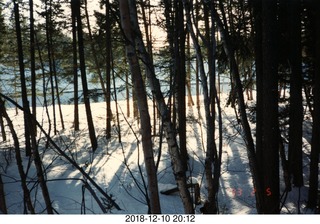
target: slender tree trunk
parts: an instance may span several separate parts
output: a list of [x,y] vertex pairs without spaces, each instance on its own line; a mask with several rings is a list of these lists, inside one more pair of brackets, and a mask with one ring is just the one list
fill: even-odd
[[[122,142],[121,137],[121,125],[119,115],[118,104],[117,95],[117,91],[114,91],[114,99],[116,107],[116,115],[118,130],[118,142],[120,143]],[[112,77],[113,85],[114,90],[116,90],[116,81],[114,69],[111,69],[112,73]],[[111,67],[114,68],[114,62],[113,51],[111,48]],[[127,104],[127,108],[130,112],[130,105],[128,106]],[[128,85],[128,80],[125,81],[127,81],[126,85]],[[128,77],[128,74],[126,74],[126,77]],[[128,118],[129,116],[131,114],[128,114]]]
[[74,79],[73,77],[74,85],[74,129],[75,131],[79,131],[79,105],[78,86],[78,70],[77,47],[77,35],[76,20],[76,16],[75,7],[71,7],[72,11],[72,16],[71,14],[72,20],[72,38],[73,58],[73,73]]
[[[27,93],[26,83],[25,74],[24,59],[22,41],[21,31],[20,24],[19,5],[15,1],[14,5],[15,19],[16,30],[16,34],[18,47],[19,71],[20,70],[21,91],[21,95],[22,101],[23,106],[26,110],[29,109],[29,105]],[[25,137],[26,155],[29,156],[31,155],[31,151],[32,151],[31,147],[31,143],[30,128],[31,126],[27,113],[24,113],[25,131]]]
[[[39,44],[35,44],[37,45],[37,49],[42,72],[42,84],[43,102],[47,118],[48,124],[48,132],[50,136],[51,130],[51,121],[48,107],[47,92],[47,85],[45,71],[44,64],[42,59],[42,55],[41,51],[40,46]],[[39,43],[37,37],[36,33],[35,35],[35,39],[36,43]],[[48,147],[48,143],[47,141],[46,147]]]
[[[31,67],[30,65],[31,77],[31,89],[32,93],[31,97],[32,107],[32,113],[35,117],[36,115],[36,107],[37,109],[36,100],[36,74],[35,69],[36,71],[35,64],[35,40],[34,21],[33,4],[33,0],[29,0],[30,14],[30,61]],[[34,131],[36,135],[37,131],[36,133],[36,127],[34,124]]]
[[95,68],[97,72],[106,103],[106,137],[108,140],[111,136],[111,120],[112,116],[111,112],[110,103],[111,98],[110,95],[110,54],[111,40],[110,35],[111,31],[110,29],[109,8],[109,1],[106,1],[106,36],[107,34],[106,41],[107,45],[106,46],[106,69],[107,87],[105,87],[105,82],[103,78],[101,70],[99,65],[96,48],[95,47],[92,35],[90,21],[89,17],[87,0],[84,1],[85,7],[85,13],[90,44],[91,50],[95,65]]
[[3,102],[1,98],[0,100],[0,113],[5,119],[7,123],[11,133],[13,140],[14,145],[16,162],[21,181],[21,186],[23,190],[23,194],[25,206],[26,206],[25,211],[25,213],[28,213],[27,210],[32,214],[35,214],[34,205],[33,207],[32,200],[30,194],[30,192],[27,185],[27,177],[24,171],[21,154],[20,151],[20,146],[18,137],[16,133],[12,122],[9,117],[7,113],[4,104],[4,100]]
[[6,202],[5,195],[4,187],[1,175],[0,173],[0,208],[1,214],[6,214],[8,213],[7,208]]
[[[208,53],[210,54],[210,75],[209,85],[210,85],[211,110],[212,118],[213,132],[212,137],[214,142],[213,151],[214,149],[213,169],[214,167],[213,178],[213,190],[215,203],[213,208],[214,212],[218,213],[219,209],[217,197],[219,189],[219,184],[221,173],[222,149],[223,145],[222,124],[222,112],[219,98],[216,86],[216,62],[215,64],[216,58],[216,29],[214,13],[213,7],[215,7],[214,4],[210,4],[211,19],[210,44],[208,49],[209,49]],[[215,141],[215,130],[216,110],[215,108],[217,104],[218,113],[219,135],[219,147],[216,146]]]
[[[28,132],[29,137],[28,141],[30,145],[29,146],[34,158],[34,161],[37,172],[37,177],[41,187],[43,196],[48,214],[53,214],[53,209],[52,209],[50,197],[43,171],[42,167],[42,163],[37,147],[33,126],[33,119],[31,119],[31,113],[28,104],[26,85],[24,70],[23,57],[23,52],[21,34],[21,30],[19,16],[19,5],[14,2],[14,7],[16,27],[18,48],[21,79],[21,87],[23,104],[25,123],[25,128]],[[32,144],[30,144],[30,139],[31,141]]]
[[83,35],[81,18],[80,7],[80,0],[72,0],[73,6],[75,9],[77,23],[78,45],[79,51],[80,67],[82,83],[83,92],[85,108],[86,110],[87,121],[89,133],[92,149],[94,151],[96,150],[98,145],[93,122],[88,91],[88,87],[86,73],[86,69],[84,51]]
[[301,42],[301,0],[293,0],[288,3],[289,17],[288,21],[290,21],[289,30],[290,46],[289,59],[291,67],[290,88],[290,117],[289,126],[290,124],[289,133],[289,155],[290,169],[293,176],[293,184],[298,187],[303,186],[303,172],[302,149],[302,131],[303,115],[303,111],[302,84],[302,75]]
[[[217,153],[217,147],[215,141],[215,101],[213,93],[213,89],[215,88],[215,67],[214,56],[213,48],[212,46],[213,42],[211,38],[211,31],[209,21],[210,6],[205,4],[204,7],[205,32],[206,44],[206,48],[208,56],[208,62],[209,84],[205,74],[200,73],[202,88],[205,89],[208,95],[204,97],[205,104],[209,106],[205,106],[206,112],[207,136],[207,147],[205,165],[205,169],[208,193],[208,203],[205,209],[208,213],[212,213],[214,214],[218,212],[216,197],[217,192],[214,185],[215,180],[212,170],[217,171],[217,169],[212,169],[215,163],[214,161],[218,162],[219,160]],[[198,62],[204,64],[203,60],[198,55]],[[212,20],[212,26],[214,26],[214,20]],[[197,43],[199,50],[200,48],[199,43]],[[198,49],[197,54],[201,54]],[[193,27],[188,24],[190,29]],[[204,69],[200,69],[200,72],[205,70]],[[204,82],[204,77],[206,79]],[[190,23],[191,25],[191,18]]]
[[[262,171],[263,188],[265,192],[263,195],[263,213],[270,214],[276,214],[280,212],[280,203],[279,199],[280,195],[279,188],[279,143],[278,108],[278,65],[277,54],[278,56],[277,47],[278,41],[277,18],[277,0],[273,0],[271,1],[262,1],[262,51],[263,65],[262,80],[263,84],[262,91],[264,97],[262,103],[263,107],[262,114],[262,123],[263,127],[261,144],[262,143],[261,160],[258,162],[262,164]],[[259,107],[260,103],[256,106]]]
[[[63,131],[65,129],[63,116],[62,112],[60,96],[59,87],[58,79],[57,77],[56,64],[54,51],[52,48],[52,55],[53,69],[53,73],[55,85],[56,96],[57,98],[58,108],[60,117],[61,127]],[[53,46],[52,39],[52,35],[50,40],[51,44],[51,46]]]
[[[150,56],[152,61],[153,61],[153,59],[152,54],[153,56],[152,47],[152,39],[151,22],[152,24],[151,17],[151,11],[150,0],[143,2],[139,2],[141,9],[144,27],[145,33],[146,44],[147,46],[147,50]],[[153,135],[156,135],[157,119],[157,111],[155,105],[155,100],[153,97],[153,131]],[[147,19],[147,14],[146,9],[148,9],[148,17]]]
[[[52,4],[52,0],[50,0],[49,3],[49,8],[47,11],[46,24],[47,36],[48,52],[50,68],[50,78],[52,90],[53,93],[56,92],[56,95],[52,94],[53,105],[54,115],[54,120],[55,121],[56,120],[55,109],[55,95],[57,100],[58,105],[58,109],[60,117],[61,127],[64,131],[65,127],[64,126],[64,121],[62,112],[60,96],[59,89],[59,85],[57,75],[56,61],[55,56],[55,52],[53,42],[53,28],[52,11],[53,9]],[[56,134],[56,123],[54,121],[54,129]]]
[[[256,71],[256,90],[257,88],[256,97],[257,105],[261,105],[256,108],[256,155],[258,162],[263,160],[262,154],[263,150],[262,146],[263,122],[262,124],[263,110],[263,90],[262,92],[263,86],[263,76],[262,74],[263,70],[262,63],[263,61],[262,54],[262,6],[261,0],[253,0],[254,28],[255,55]],[[258,163],[259,171],[263,170],[262,169],[262,163]],[[258,177],[259,179],[263,176],[261,172]]]
[[[2,141],[6,141],[7,139],[5,127],[4,123],[3,118],[0,113],[0,125],[1,131]],[[0,91],[1,93],[1,88]]]
[[[112,118],[111,103],[111,60],[112,45],[111,32],[110,11],[110,5],[109,0],[106,0],[106,100],[107,112],[106,110],[107,115],[106,126],[106,138],[110,138],[111,136],[111,122]],[[116,89],[114,89],[114,92],[116,92]],[[114,85],[115,87],[115,82]]]
[[[144,155],[144,162],[145,160],[148,182],[148,192],[150,200],[150,211],[152,214],[156,213],[161,213],[160,200],[159,201],[158,187],[157,174],[154,159],[151,136],[151,129],[150,116],[148,110],[148,106],[146,92],[140,68],[138,57],[136,53],[135,46],[135,40],[134,33],[137,31],[131,26],[132,20],[132,12],[129,8],[129,4],[127,0],[120,0],[119,3],[121,22],[122,27],[127,40],[126,47],[126,52],[131,72],[133,77],[133,81],[134,89],[137,95],[137,102],[140,114],[141,124],[142,143]],[[130,7],[136,7],[135,2],[131,3]]]
[[179,140],[182,163],[186,171],[188,169],[187,165],[188,159],[188,155],[186,143],[186,78],[185,59],[186,61],[185,52],[185,45],[186,35],[184,25],[184,20],[183,5],[181,1],[174,1],[175,14],[175,18],[174,20],[175,24],[174,39],[174,59],[175,81],[175,107],[177,111],[178,125]]
[[[137,102],[136,93],[133,87],[131,87],[131,84],[132,83],[127,82],[128,88],[129,88],[130,86],[132,91],[132,98],[133,112],[133,116],[134,118],[138,118],[139,114],[138,116],[138,111]],[[124,48],[122,52],[123,52],[124,61],[127,65],[128,61],[127,63],[126,53],[126,49]],[[129,80],[129,72],[126,72],[127,77],[126,80]],[[131,75],[131,81],[133,78],[131,73]]]
[[[127,105],[126,103],[127,107],[127,117],[130,117],[131,114],[130,109],[130,88],[129,79],[129,75],[127,71],[125,71],[126,88],[126,101]],[[131,98],[133,102],[133,94],[131,97]],[[127,64],[126,62],[125,64]]]
[[[196,104],[199,115],[200,113],[200,85],[199,66],[199,62],[197,56],[196,59],[196,67],[195,71],[196,87]],[[198,3],[198,0],[196,0],[195,3],[195,14],[196,12],[195,18],[194,25],[196,29],[199,29],[199,20],[200,12],[199,14],[200,8],[200,3]],[[197,31],[196,37],[198,40],[199,36],[198,33]]]
[[188,106],[190,107],[194,105],[194,102],[192,97],[191,82],[191,63],[192,65],[191,54],[190,37],[190,36],[191,35],[187,34],[187,53],[187,65],[186,74],[186,85],[188,97]]
[[[52,103],[53,121],[53,125],[54,135],[58,134],[57,133],[56,115],[55,102],[55,97],[54,78],[52,60],[52,46],[50,41],[52,33],[52,24],[51,26],[52,21],[51,17],[52,11],[51,0],[50,0],[48,4],[48,0],[45,1],[46,15],[46,25],[45,23],[46,29],[46,41],[47,47],[48,53],[47,51],[48,57],[49,69],[49,73],[51,88],[51,99]],[[48,6],[49,4],[49,8],[48,10]],[[51,128],[48,129],[51,130]]]
[[313,86],[314,101],[313,114],[314,114],[313,118],[312,137],[311,144],[310,167],[309,185],[308,200],[308,207],[315,208],[317,205],[317,199],[319,200],[319,166],[320,142],[320,119],[319,115],[320,113],[320,14],[318,13],[320,9],[320,1],[313,1],[312,7],[313,13],[315,20],[315,43],[316,52],[315,63],[314,88]]

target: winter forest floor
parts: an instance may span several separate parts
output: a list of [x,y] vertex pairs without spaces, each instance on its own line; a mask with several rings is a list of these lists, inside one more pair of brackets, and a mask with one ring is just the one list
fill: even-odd
[[[119,142],[115,116],[111,139],[105,139],[105,103],[92,103],[91,107],[99,145],[98,149],[92,154],[86,123],[84,105],[80,105],[80,131],[74,133],[73,126],[73,105],[62,105],[63,116],[66,128],[53,137],[54,141],[112,197],[122,210],[118,211],[105,201],[101,200],[111,213],[128,214],[146,214],[148,210],[143,193],[144,189],[142,177],[146,180],[144,169],[142,146],[137,142],[140,137],[138,121],[133,118],[126,116],[126,104],[124,100],[119,102],[121,142]],[[245,146],[241,134],[241,129],[236,120],[233,108],[225,106],[226,102],[225,95],[222,95],[223,123],[223,152],[219,196],[219,214],[256,214],[255,199]],[[51,145],[46,149],[46,139],[42,133],[38,132],[39,148],[43,161],[50,195],[55,211],[60,214],[93,214],[102,213],[93,195],[82,183],[86,180],[79,171],[59,154]],[[203,108],[199,114],[196,106],[187,108],[187,143],[190,158],[188,176],[199,183],[202,202],[206,196],[204,173],[204,166],[206,134],[206,128]],[[8,210],[12,214],[23,214],[23,194],[20,184],[20,180],[14,156],[13,142],[11,138],[5,142],[0,143],[0,166]],[[299,209],[302,214],[313,213],[306,208],[308,176],[305,176],[305,186],[300,189],[295,188],[289,193],[283,206],[281,212],[286,214],[291,213],[297,214]],[[162,143],[158,172],[159,192],[176,186],[167,149],[166,142]],[[37,213],[45,212],[40,187],[37,181],[35,167],[23,153],[24,167],[28,175],[28,186],[32,193]],[[170,195],[160,195],[162,213],[168,214],[183,213],[183,207],[178,192]],[[24,139],[23,132],[24,128],[22,112],[16,113],[15,108],[7,110],[17,132],[22,148]],[[309,168],[310,136],[311,128],[305,123],[304,154],[305,169]],[[47,131],[48,125],[44,108],[38,108],[38,115],[37,119]],[[154,139],[155,161],[159,154],[159,136],[155,134]],[[196,205],[196,213],[200,213],[200,205]],[[113,103],[113,112],[115,112],[115,103]],[[56,123],[61,124],[58,118]],[[252,125],[254,135],[254,125]],[[61,130],[60,125],[57,130]],[[96,194],[100,198],[100,194]]]

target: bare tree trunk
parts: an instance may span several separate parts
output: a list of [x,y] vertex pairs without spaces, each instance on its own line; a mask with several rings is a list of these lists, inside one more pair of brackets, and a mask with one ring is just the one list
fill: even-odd
[[[33,113],[35,117],[36,115],[36,107],[37,109],[36,100],[36,74],[35,69],[36,71],[35,64],[35,38],[34,23],[33,0],[29,0],[30,14],[30,61],[31,67],[30,65],[31,77],[31,89],[32,93],[31,97],[32,105],[32,115]],[[37,133],[36,128],[36,126],[33,126],[34,130],[35,134]]]
[[[4,121],[3,122],[3,118],[0,113],[0,125],[1,131],[2,141],[6,141],[7,139],[5,128]],[[1,88],[0,91],[1,93]]]
[[[119,111],[118,106],[119,108],[117,97],[117,91],[114,91],[114,100],[116,107],[116,115],[118,130],[118,142],[120,143],[122,142],[121,137],[121,125],[119,115]],[[113,50],[111,48],[111,64],[112,70],[111,68],[112,73],[112,77],[113,85],[114,90],[116,90],[116,82],[115,73],[113,67],[114,69],[114,63]],[[130,106],[127,105],[127,108],[130,112]],[[126,74],[126,77],[128,77],[128,74]],[[127,86],[129,84],[127,83],[126,83]],[[126,81],[128,82],[128,80]],[[129,102],[129,99],[128,100]],[[129,118],[129,115],[128,116]]]
[[[57,75],[56,66],[54,50],[52,48],[52,55],[53,67],[53,71],[55,86],[56,95],[57,99],[58,107],[60,117],[61,127],[63,131],[65,129],[63,116],[62,112],[60,96],[58,80]],[[51,37],[51,41],[50,41],[52,46],[53,46],[52,39],[52,35]]]
[[111,40],[110,36],[111,32],[110,28],[109,9],[109,1],[106,1],[106,36],[107,34],[106,41],[107,45],[106,46],[106,69],[107,87],[105,86],[105,82],[102,75],[97,56],[97,52],[94,43],[92,35],[90,21],[89,17],[87,0],[84,1],[85,7],[85,13],[90,44],[91,50],[95,65],[95,68],[97,72],[102,90],[103,92],[106,104],[106,138],[109,139],[111,135],[111,119],[112,117],[110,105],[110,98],[111,100],[110,93],[110,54]]
[[319,185],[319,165],[320,143],[320,116],[319,118],[320,110],[320,14],[318,13],[320,9],[320,1],[313,1],[313,3],[311,4],[315,21],[315,44],[316,51],[315,64],[314,86],[313,90],[314,96],[313,120],[312,137],[311,144],[310,167],[309,187],[308,198],[308,207],[315,208],[317,205],[317,197],[319,201],[319,191],[318,193]]
[[[164,99],[163,95],[161,91],[160,84],[155,74],[154,67],[153,63],[150,57],[145,48],[142,38],[141,32],[138,25],[137,13],[135,7],[130,7],[131,11],[132,20],[131,22],[134,27],[136,38],[135,38],[137,49],[147,70],[147,78],[150,85],[151,90],[157,102],[158,109],[162,118],[163,124],[163,129],[166,134],[167,141],[170,155],[173,166],[173,170],[175,177],[179,190],[180,196],[184,206],[185,213],[194,213],[194,210],[191,197],[187,187],[187,182],[186,175],[182,160],[181,154],[176,137],[175,131],[173,126],[170,120],[170,113]],[[130,2],[134,5],[135,1],[131,0]]]
[[[128,72],[126,70],[125,72],[126,88],[126,101],[127,105],[126,103],[127,111],[127,117],[130,117],[130,91],[129,76]],[[133,102],[133,93],[131,98],[132,100]],[[127,64],[126,61],[126,57],[125,60],[125,64]],[[116,92],[116,89],[115,90]]]
[[290,170],[293,177],[293,184],[298,187],[303,186],[303,171],[302,148],[302,134],[303,112],[302,84],[303,80],[302,76],[301,41],[301,0],[293,0],[287,4],[289,11],[289,16],[288,21],[290,21],[289,27],[290,33],[290,46],[289,59],[291,67],[292,73],[290,79],[290,99],[289,140],[289,156]]
[[[277,15],[277,1],[262,1],[262,57],[263,59],[262,64],[263,68],[262,77],[263,86],[262,88],[263,96],[262,107],[263,105],[262,116],[262,136],[261,144],[262,142],[261,157],[258,162],[262,164],[261,168],[261,172],[263,184],[263,189],[268,192],[273,192],[270,194],[263,194],[263,213],[270,214],[277,214],[280,212],[279,171],[279,136],[278,113],[278,59],[277,57],[278,53],[277,48],[278,44]],[[257,107],[261,106],[257,103]]]
[[87,121],[90,139],[93,152],[96,150],[98,145],[94,127],[91,110],[89,97],[88,92],[88,87],[86,73],[86,69],[84,51],[83,35],[81,18],[80,7],[80,0],[72,0],[72,6],[75,7],[75,11],[76,15],[77,23],[78,45],[79,51],[80,66],[82,83],[83,90],[84,102],[86,110]]
[[[19,6],[18,3],[14,2],[15,23],[16,29],[16,34],[18,49],[19,70],[20,70],[21,91],[21,95],[23,106],[25,110],[29,109],[29,105],[26,86],[24,60],[21,31],[20,22]],[[31,139],[30,128],[31,126],[27,113],[24,113],[24,123],[25,127],[24,128],[25,134],[24,132],[25,138],[25,144],[26,156],[31,156],[31,150],[32,152],[31,145]]]
[[[42,168],[42,162],[38,152],[37,145],[34,132],[32,119],[30,119],[30,109],[28,103],[26,86],[24,70],[23,56],[23,52],[21,34],[21,30],[19,17],[19,5],[16,3],[14,3],[15,20],[16,24],[17,40],[18,45],[19,59],[21,79],[21,86],[23,103],[25,123],[25,130],[27,130],[28,138],[28,143],[31,151],[33,155],[34,159],[35,166],[37,171],[37,177],[41,187],[43,196],[48,214],[53,214],[49,192],[47,187]],[[30,139],[32,144],[30,144]]]
[[[106,0],[106,51],[106,100],[107,112],[106,110],[107,115],[106,126],[106,138],[110,138],[111,136],[111,122],[112,118],[111,103],[111,60],[113,60],[111,56],[112,52],[112,45],[111,32],[110,11],[110,5],[109,0]],[[116,90],[114,87],[114,92],[116,92]],[[119,135],[119,139],[121,139],[120,136],[120,132]],[[114,86],[116,86],[115,84],[114,82]]]
[[71,7],[72,13],[71,18],[72,16],[72,38],[73,58],[73,73],[74,79],[73,77],[74,87],[74,129],[75,131],[79,131],[79,105],[78,86],[78,70],[77,51],[77,39],[76,16],[75,7]]
[[[151,57],[152,62],[153,61],[152,54],[153,56],[152,47],[152,37],[151,22],[152,24],[151,17],[151,9],[150,0],[143,2],[139,2],[141,9],[144,27],[145,32],[145,36],[147,48],[147,50]],[[157,119],[157,111],[155,105],[155,100],[153,97],[153,126],[153,135],[156,135]],[[148,17],[147,19],[146,7],[148,10]]]
[[8,213],[6,203],[5,196],[4,187],[1,175],[0,173],[0,208],[1,214],[6,214]]
[[[52,33],[52,26],[50,25],[52,21],[51,18],[52,10],[51,4],[51,0],[50,0],[48,4],[48,0],[45,1],[46,21],[45,27],[46,29],[46,39],[48,59],[49,69],[49,73],[51,89],[52,113],[53,111],[53,125],[54,135],[58,134],[57,133],[56,115],[55,102],[55,97],[54,78],[52,60],[52,45],[50,42],[51,37]],[[48,6],[49,4],[49,8],[48,10]],[[51,128],[48,129],[51,130]]]
[[179,143],[182,162],[185,169],[187,172],[188,155],[186,143],[186,82],[186,78],[185,59],[186,61],[185,52],[185,39],[186,37],[184,25],[184,19],[183,6],[182,2],[178,1],[174,1],[175,18],[174,19],[175,26],[174,39],[174,59],[175,87],[174,85],[175,91],[175,107],[177,112],[178,124]]
[[191,63],[192,65],[191,54],[190,37],[189,33],[188,33],[186,39],[187,37],[187,61],[186,78],[186,85],[188,97],[188,106],[190,107],[194,105],[194,102],[192,97],[191,82]]
[[[158,186],[157,175],[153,152],[151,136],[151,131],[150,116],[148,110],[148,106],[146,92],[144,83],[140,68],[138,57],[136,53],[135,47],[135,43],[134,34],[137,31],[131,25],[131,17],[132,15],[129,9],[129,4],[127,0],[120,0],[119,3],[121,22],[122,27],[127,40],[126,47],[126,52],[131,72],[133,77],[133,81],[134,89],[137,95],[137,102],[139,110],[141,123],[141,127],[142,143],[144,155],[145,165],[147,173],[148,183],[148,192],[150,200],[150,213],[155,214],[161,213],[160,200],[159,201]],[[130,5],[130,7],[136,7],[135,3],[134,5]]]
[[39,60],[41,66],[42,76],[42,89],[43,99],[43,103],[47,117],[49,126],[48,134],[49,133],[51,132],[51,121],[49,112],[48,107],[47,93],[47,89],[45,73],[44,63],[42,59],[42,55],[41,51],[40,46],[38,43],[38,39],[36,33],[35,34],[35,43],[36,43]]
[[33,206],[30,194],[30,192],[27,186],[27,180],[26,182],[27,177],[24,171],[21,155],[20,151],[19,140],[17,135],[14,129],[12,122],[9,117],[7,113],[4,104],[4,100],[3,102],[1,98],[0,101],[0,114],[5,118],[11,133],[13,140],[14,145],[16,162],[21,180],[21,186],[23,190],[24,203],[26,207],[25,209],[25,213],[28,213],[27,210],[32,214],[35,214],[34,206]]
[[[256,90],[257,88],[256,98],[257,104],[261,105],[256,108],[256,159],[261,162],[263,158],[262,154],[264,152],[262,151],[263,147],[262,143],[263,127],[262,121],[263,113],[263,90],[262,92],[263,86],[263,68],[262,63],[263,61],[262,52],[262,5],[261,0],[254,0],[253,3],[254,25],[254,32],[255,52],[256,74]],[[262,201],[257,201],[257,207],[258,213],[262,213]],[[259,172],[261,172],[262,168],[262,162],[257,164]],[[259,178],[260,183],[263,175],[261,173],[256,177]],[[260,190],[256,193],[259,194]]]

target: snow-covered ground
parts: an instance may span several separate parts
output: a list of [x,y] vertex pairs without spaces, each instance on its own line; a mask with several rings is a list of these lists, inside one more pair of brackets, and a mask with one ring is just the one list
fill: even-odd
[[[120,101],[118,105],[120,122],[121,143],[118,139],[116,117],[113,118],[112,139],[105,139],[105,120],[106,106],[104,102],[91,104],[95,128],[99,144],[98,149],[92,154],[86,121],[84,105],[80,105],[80,131],[74,133],[73,126],[73,105],[63,105],[62,108],[65,125],[65,130],[61,130],[60,122],[57,109],[57,120],[59,133],[53,137],[55,143],[92,177],[101,188],[105,189],[106,193],[112,197],[122,210],[117,210],[112,207],[107,210],[112,214],[146,214],[148,209],[144,195],[144,189],[142,177],[146,180],[141,143],[138,143],[140,138],[138,121],[133,118],[126,116],[126,101]],[[255,199],[245,146],[240,134],[241,129],[236,122],[233,108],[225,106],[227,97],[222,93],[223,125],[223,153],[219,197],[219,214],[256,214]],[[96,214],[102,212],[95,199],[88,189],[83,187],[85,179],[81,173],[65,159],[50,145],[45,149],[46,139],[42,133],[38,131],[39,147],[47,177],[49,190],[55,211],[60,214]],[[190,155],[188,176],[200,184],[202,201],[206,198],[206,194],[204,174],[204,165],[206,134],[206,127],[204,119],[204,112],[201,108],[200,117],[198,111],[194,105],[193,107],[188,107],[187,122],[187,145]],[[21,188],[14,155],[13,142],[11,138],[5,142],[0,143],[0,167],[5,189],[8,213],[23,214],[23,192]],[[160,162],[158,170],[159,191],[175,186],[175,182],[167,149],[166,142],[162,143]],[[25,157],[23,148],[21,148],[24,161],[24,167],[28,172],[29,188],[33,194],[36,211],[40,213],[45,212],[40,187],[37,181],[34,165]],[[297,206],[299,205],[302,213],[310,213],[305,207],[307,196],[307,187],[301,187],[299,200],[298,188],[289,193],[285,206],[281,209],[283,213],[297,213]],[[183,213],[183,207],[178,193],[169,195],[160,194],[162,213],[169,214]],[[24,136],[23,116],[20,110],[17,116],[15,109],[8,109],[9,116],[13,121],[20,140],[21,147],[23,146]],[[48,130],[48,124],[44,109],[39,107],[37,120]],[[155,161],[157,159],[159,150],[159,136],[155,135],[154,140]],[[305,138],[305,149],[306,169],[308,166],[308,155],[310,148]],[[199,213],[201,205],[197,205],[195,213]],[[102,202],[102,195],[93,188]],[[113,111],[115,114],[115,105],[113,101]],[[52,108],[48,107],[51,114]],[[104,206],[110,206],[106,202]]]

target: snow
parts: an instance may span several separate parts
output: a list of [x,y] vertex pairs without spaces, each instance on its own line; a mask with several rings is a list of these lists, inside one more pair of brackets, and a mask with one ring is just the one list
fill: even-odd
[[[118,101],[119,111],[123,111],[120,115],[122,143],[117,139],[117,129],[115,116],[113,122],[112,138],[108,140],[104,138],[106,106],[104,102],[91,104],[95,128],[98,139],[99,148],[93,154],[91,149],[86,122],[84,105],[80,105],[80,131],[74,132],[73,127],[73,105],[62,105],[63,116],[66,129],[61,131],[60,120],[57,119],[59,133],[52,137],[56,143],[88,173],[108,195],[112,197],[122,210],[108,209],[111,214],[146,214],[148,209],[144,195],[142,176],[146,181],[146,175],[144,169],[142,147],[140,142],[139,125],[135,118],[126,116],[126,101]],[[237,126],[233,108],[226,107],[226,95],[222,93],[223,120],[223,154],[221,171],[220,188],[218,197],[220,214],[256,214],[254,191],[245,147]],[[39,148],[46,172],[47,182],[54,209],[60,214],[102,214],[101,210],[92,194],[84,186],[85,177],[51,146],[45,148],[46,140],[43,134],[38,131]],[[204,163],[206,139],[205,130],[204,112],[202,108],[199,116],[196,106],[188,107],[187,130],[187,146],[190,154],[188,177],[192,178],[192,182],[197,182],[200,186],[202,203],[206,196],[204,169]],[[15,163],[12,138],[0,144],[0,165],[6,196],[8,212],[12,214],[23,214],[23,193],[19,182],[20,178]],[[159,192],[176,186],[165,141],[162,146],[162,152],[158,170]],[[34,166],[22,153],[25,171],[28,167],[29,189],[32,189],[36,212],[45,213],[43,200],[40,188],[36,180],[36,172]],[[177,192],[169,195],[160,194],[162,214],[183,214],[183,206]],[[7,110],[10,117],[13,121],[20,140],[21,148],[24,142],[23,131],[23,116],[20,110],[17,116],[15,109],[11,108]],[[284,214],[297,212],[298,188],[289,193],[287,202],[282,210]],[[305,208],[307,196],[307,187],[301,187],[300,208],[302,213],[312,213]],[[48,131],[48,123],[44,109],[39,106],[37,119]],[[159,136],[154,136],[155,161],[158,155]],[[196,205],[196,213],[199,214],[201,205]],[[93,189],[101,199],[102,195],[94,187]],[[308,141],[304,139],[307,151],[309,146]],[[115,112],[115,102],[112,102],[113,112]],[[306,151],[305,156],[307,163],[308,157]],[[52,108],[48,107],[51,114]]]

